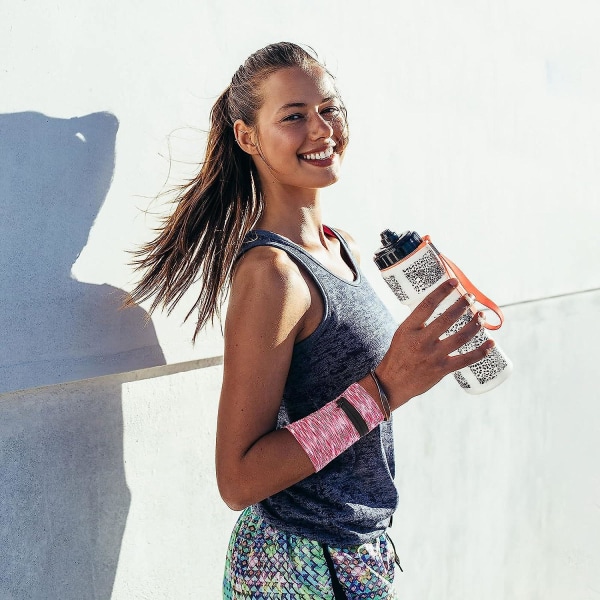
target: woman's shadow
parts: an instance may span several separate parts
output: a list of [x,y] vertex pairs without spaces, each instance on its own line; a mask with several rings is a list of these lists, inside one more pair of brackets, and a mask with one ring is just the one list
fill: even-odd
[[119,311],[123,291],[111,286],[81,283],[71,278],[71,267],[87,241],[90,230],[109,189],[114,169],[117,117],[105,112],[72,119],[56,119],[37,113],[0,114],[0,364],[0,599],[110,600],[124,530],[131,499],[123,465],[123,420],[120,376],[93,378],[166,364],[154,330],[141,307]]
[[98,113],[74,119],[54,119],[38,113],[0,114],[0,328],[3,338],[0,348],[0,393],[15,390],[134,370],[165,363],[152,326],[144,327],[146,313],[140,308],[118,311],[123,292],[111,286],[84,284],[71,278],[71,268],[88,239],[89,232],[110,187],[115,162],[115,144],[118,122],[114,114]]

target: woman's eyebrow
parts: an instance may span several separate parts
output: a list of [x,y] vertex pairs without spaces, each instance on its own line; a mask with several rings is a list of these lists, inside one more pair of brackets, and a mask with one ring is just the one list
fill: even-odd
[[[293,103],[288,103],[284,105],[278,109],[277,113],[287,110],[291,108],[305,108],[308,104],[301,102],[291,102]],[[331,96],[323,99],[320,104],[323,104],[331,101],[335,99],[335,96]]]

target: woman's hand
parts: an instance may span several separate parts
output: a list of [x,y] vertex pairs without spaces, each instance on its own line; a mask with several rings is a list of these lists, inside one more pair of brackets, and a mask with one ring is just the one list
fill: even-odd
[[439,339],[469,308],[469,302],[464,296],[460,298],[429,324],[425,325],[440,303],[456,289],[457,282],[454,278],[442,284],[428,295],[424,299],[413,311],[399,327],[393,337],[389,350],[375,371],[385,390],[392,410],[399,407],[413,397],[424,393],[437,383],[446,375],[483,359],[494,344],[493,340],[489,340],[476,349],[466,353],[449,356],[455,351],[473,338],[481,329],[483,315],[477,315],[466,325],[457,332],[443,339]]

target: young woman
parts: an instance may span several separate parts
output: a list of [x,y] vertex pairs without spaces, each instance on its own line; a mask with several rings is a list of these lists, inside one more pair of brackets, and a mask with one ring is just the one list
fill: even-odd
[[394,553],[385,534],[396,506],[391,412],[437,383],[444,375],[482,359],[494,343],[490,342],[467,354],[449,356],[478,332],[482,324],[478,318],[445,340],[438,339],[467,309],[469,301],[461,298],[428,326],[423,325],[437,306],[456,286],[455,280],[440,285],[398,328],[359,270],[357,249],[348,233],[325,226],[321,220],[320,190],[337,181],[348,142],[346,111],[331,75],[312,55],[297,45],[280,42],[257,51],[240,67],[212,109],[206,156],[197,177],[182,189],[176,208],[153,241],[140,250],[137,263],[145,275],[131,296],[136,302],[154,296],[153,306],[173,306],[199,276],[203,283],[194,308],[200,312],[196,332],[218,314],[222,298],[229,295],[225,329],[224,372],[217,427],[216,460],[218,486],[225,502],[233,509],[243,511],[233,532],[226,561],[224,598],[393,598]]

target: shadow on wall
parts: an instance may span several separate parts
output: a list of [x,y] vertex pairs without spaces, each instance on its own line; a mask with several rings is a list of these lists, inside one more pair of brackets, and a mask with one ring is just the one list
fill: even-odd
[[121,383],[118,377],[73,381],[166,363],[151,324],[145,327],[146,312],[139,308],[118,312],[122,291],[108,285],[89,285],[72,280],[71,267],[88,238],[89,231],[111,185],[118,121],[112,114],[100,113],[72,119],[53,119],[37,113],[0,114],[0,410],[0,600],[109,600],[113,589],[121,545],[131,499],[124,471]]
[[110,600],[114,584],[123,537],[131,500],[131,495],[125,479],[123,451],[123,421],[120,382],[102,378],[0,395],[0,495],[0,600]]
[[165,362],[154,331],[150,325],[145,327],[146,313],[140,308],[118,311],[123,291],[108,285],[83,284],[71,278],[71,267],[87,241],[90,230],[110,187],[114,168],[117,119],[110,113],[97,113],[74,119],[57,119],[33,112],[0,115],[0,330],[3,334],[0,349],[0,393],[155,366]]

